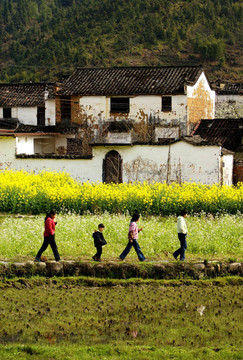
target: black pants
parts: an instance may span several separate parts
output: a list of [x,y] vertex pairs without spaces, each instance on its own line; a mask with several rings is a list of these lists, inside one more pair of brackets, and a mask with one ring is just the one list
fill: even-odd
[[101,256],[102,252],[102,246],[96,246],[97,251],[95,255],[93,256],[98,260],[99,260]]
[[60,259],[60,258],[57,246],[55,240],[55,235],[50,235],[46,237],[44,237],[44,241],[36,257],[39,258],[40,258],[43,252],[47,249],[48,245],[52,246],[51,247],[56,261],[59,261]]

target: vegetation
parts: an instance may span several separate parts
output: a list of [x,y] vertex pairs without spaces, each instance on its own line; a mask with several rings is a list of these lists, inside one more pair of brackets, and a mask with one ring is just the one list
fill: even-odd
[[213,78],[219,76],[238,80],[242,75],[242,54],[240,50],[242,46],[243,36],[242,27],[243,5],[241,0],[195,0],[191,1],[181,0],[136,0],[128,1],[102,0],[0,0],[0,50],[1,72],[0,80],[6,82],[53,80],[62,73],[70,72],[75,66],[168,65],[186,64],[203,62]]
[[80,359],[154,359],[169,358],[185,360],[196,359],[242,359],[243,354],[241,333],[242,329],[241,313],[242,307],[242,290],[239,286],[225,283],[218,286],[212,286],[212,282],[175,286],[171,284],[160,282],[155,285],[142,283],[138,286],[131,285],[127,286],[96,287],[74,286],[66,279],[54,281],[44,279],[42,285],[39,279],[33,279],[26,282],[26,286],[17,281],[13,282],[13,287],[5,288],[0,300],[1,316],[0,339],[0,356],[6,360],[13,359]]
[[184,207],[192,214],[200,214],[203,212],[214,215],[227,213],[236,214],[243,212],[243,185],[241,182],[237,187],[232,186],[208,185],[191,183],[179,184],[175,183],[168,185],[165,183],[125,183],[119,184],[87,183],[81,183],[71,178],[67,173],[41,172],[38,174],[21,171],[10,171],[8,170],[0,172],[0,212],[16,213],[29,214],[27,213],[37,214],[45,212],[49,209],[53,208],[57,211],[63,213],[69,212],[78,214],[89,213],[101,213],[105,212],[114,213],[132,214],[135,210],[146,215],[165,215],[178,214]]
[[[100,215],[57,215],[56,240],[62,259],[85,260],[90,261],[95,252],[92,235],[98,224],[103,222],[105,226],[104,235],[108,243],[103,249],[102,261],[116,260],[126,245],[130,215],[111,215],[107,213]],[[188,216],[187,221],[189,230],[188,239],[188,248],[186,254],[186,260],[212,260],[242,261],[243,247],[243,215],[228,215],[212,217],[202,216]],[[1,233],[0,246],[0,259],[21,260],[33,260],[43,241],[44,215],[32,217],[1,217],[0,229]],[[151,216],[141,218],[138,225],[144,227],[139,237],[139,242],[146,257],[150,260],[174,260],[172,254],[179,245],[176,229],[176,217],[157,217]],[[137,255],[132,249],[126,261],[138,262]],[[43,255],[53,261],[53,255],[50,246]]]

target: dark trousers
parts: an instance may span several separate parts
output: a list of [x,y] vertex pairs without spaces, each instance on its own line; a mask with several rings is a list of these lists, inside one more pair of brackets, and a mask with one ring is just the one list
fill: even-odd
[[102,252],[102,246],[96,246],[97,251],[95,255],[94,254],[94,259],[95,257],[98,261],[100,259]]
[[55,235],[50,235],[46,237],[44,237],[44,241],[39,251],[38,252],[36,257],[39,258],[40,258],[43,252],[47,249],[48,245],[52,246],[51,247],[56,261],[59,261],[60,259],[60,258],[57,246],[55,240]]
[[187,248],[187,244],[186,240],[187,234],[179,233],[178,232],[178,236],[180,243],[180,248],[173,253],[173,255],[176,259],[180,254],[180,260],[183,261],[185,260],[185,251]]
[[128,254],[133,246],[137,254],[140,261],[144,261],[145,259],[145,257],[142,252],[137,240],[135,238],[132,243],[129,241],[126,247],[122,253],[121,252],[120,259],[124,260],[124,259]]

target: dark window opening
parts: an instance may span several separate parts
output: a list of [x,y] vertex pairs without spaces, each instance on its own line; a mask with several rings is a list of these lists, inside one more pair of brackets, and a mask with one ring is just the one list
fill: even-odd
[[81,155],[82,153],[82,140],[80,139],[67,139],[67,154],[77,155]]
[[3,108],[3,118],[12,118],[11,108]]
[[162,111],[166,112],[171,111],[172,111],[172,97],[170,96],[166,96],[162,97]]
[[41,126],[45,126],[45,107],[38,107],[37,110],[37,125]]
[[129,113],[130,108],[129,107],[130,103],[129,98],[111,98],[110,101],[110,112],[113,113]]
[[113,151],[111,151],[107,153],[103,163],[103,182],[108,183],[122,183],[122,159],[120,155],[117,151],[111,150]]
[[69,97],[62,97],[61,100],[61,122],[66,124],[70,124],[71,122],[71,98]]

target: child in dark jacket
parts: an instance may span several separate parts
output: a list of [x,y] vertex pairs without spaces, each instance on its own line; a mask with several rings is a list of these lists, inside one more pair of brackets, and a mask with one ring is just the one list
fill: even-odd
[[94,246],[96,247],[97,251],[95,255],[91,258],[95,261],[100,261],[98,262],[102,261],[100,260],[102,252],[102,246],[106,245],[107,243],[102,233],[105,227],[103,224],[99,224],[98,226],[98,230],[95,230],[92,236],[93,236],[94,240]]

